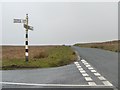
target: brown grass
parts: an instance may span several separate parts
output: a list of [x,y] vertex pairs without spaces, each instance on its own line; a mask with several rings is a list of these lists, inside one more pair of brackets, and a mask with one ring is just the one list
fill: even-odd
[[111,51],[116,52],[120,52],[119,46],[120,44],[120,40],[118,41],[119,40],[116,40],[112,41],[103,42],[95,43],[87,43],[79,44],[75,44],[75,46],[85,47],[92,48],[97,48]]
[[[24,60],[25,56],[25,47],[23,46],[3,46],[2,49],[2,57],[3,61],[5,59],[16,59],[14,58],[19,59],[23,58]],[[36,58],[34,57],[38,58],[36,57],[41,54],[41,57],[44,57],[45,52],[46,52],[51,49],[55,47],[51,47],[47,46],[46,47],[42,46],[29,46],[29,58]]]
[[56,67],[66,65],[71,63],[75,61],[76,60],[76,56],[75,52],[70,48],[72,47],[62,46],[30,46],[29,49],[29,61],[27,64],[25,61],[25,47],[23,46],[2,46],[2,68],[4,69],[8,69],[6,70],[10,69],[23,68],[41,68],[52,67]]

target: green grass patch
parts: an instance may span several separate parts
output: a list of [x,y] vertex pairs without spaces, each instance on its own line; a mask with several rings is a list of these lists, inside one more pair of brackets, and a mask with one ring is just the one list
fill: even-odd
[[2,65],[2,69],[7,70],[13,69],[34,68],[42,68],[57,67],[69,64],[75,61],[76,60],[76,56],[75,52],[70,48],[72,47],[62,46],[51,46],[43,47],[35,46],[37,47],[33,46],[30,46],[29,51],[30,55],[29,53],[29,62],[25,62],[24,53],[25,53],[24,48],[25,47],[12,47],[14,46],[8,47],[10,46],[4,47],[3,45],[3,54]]

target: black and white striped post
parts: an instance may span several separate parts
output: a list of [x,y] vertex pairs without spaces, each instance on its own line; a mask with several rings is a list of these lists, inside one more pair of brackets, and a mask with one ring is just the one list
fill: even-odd
[[23,23],[24,25],[25,30],[26,28],[25,41],[25,61],[28,62],[29,61],[28,56],[29,55],[28,50],[28,30],[33,30],[33,27],[28,25],[28,14],[26,14],[26,19],[14,19],[14,23]]
[[26,33],[25,37],[26,35],[25,44],[25,59],[27,63],[28,61],[28,54],[29,56],[28,51],[28,14],[26,14],[26,25],[27,25],[26,29]]

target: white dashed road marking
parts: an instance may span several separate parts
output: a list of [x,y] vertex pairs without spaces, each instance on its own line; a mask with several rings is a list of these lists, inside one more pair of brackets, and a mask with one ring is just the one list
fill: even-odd
[[103,81],[104,85],[109,86],[114,86],[108,81]]
[[85,62],[87,62],[83,59],[80,61]]
[[76,65],[80,63],[76,62],[74,62],[75,65],[76,63]]
[[98,73],[94,73],[95,76],[102,76]]
[[91,70],[91,72],[98,72],[95,70]]
[[[110,82],[105,79],[107,78],[105,78],[92,67],[87,61],[83,60],[81,60],[84,65],[96,76],[99,80],[101,80],[102,83],[106,86],[106,85],[109,86],[113,86]],[[90,86],[90,81],[89,84]],[[91,85],[92,85],[92,84],[91,83]]]
[[[87,82],[89,86],[95,86],[96,85],[95,82],[94,83],[91,77],[89,77],[89,76],[86,72],[80,65],[78,62],[74,62],[74,63],[77,67],[80,72],[83,76]],[[92,81],[92,82],[91,83],[91,81]]]
[[90,76],[86,73],[82,74],[85,78],[85,76]]
[[[104,78],[101,74],[97,72],[98,71],[94,69],[86,60],[82,59],[81,61],[87,69],[91,71],[92,74],[93,72],[93,75],[97,77],[104,85],[105,86],[113,86],[110,82],[105,79],[107,78]],[[87,82],[89,86],[98,86],[100,85],[96,85],[96,84],[87,72],[85,71],[83,66],[80,66],[79,62],[74,62],[80,72]],[[79,56],[78,59],[80,58]],[[78,56],[78,53],[77,54]]]
[[79,71],[82,73],[86,73],[86,71],[84,70]]
[[91,86],[96,86],[96,83],[94,82],[89,82],[87,83]]
[[85,65],[89,65],[89,63],[84,63]]
[[86,73],[81,74],[85,77],[90,76]]
[[90,70],[95,69],[92,67],[87,68]]
[[77,68],[81,68],[81,66],[77,66]]
[[101,76],[97,78],[101,79],[99,80],[107,80],[102,76]]
[[77,68],[81,71],[83,71],[83,68]]
[[90,67],[92,65],[87,64],[89,65],[86,65],[86,67]]
[[93,81],[91,77],[85,77],[85,80],[88,81]]

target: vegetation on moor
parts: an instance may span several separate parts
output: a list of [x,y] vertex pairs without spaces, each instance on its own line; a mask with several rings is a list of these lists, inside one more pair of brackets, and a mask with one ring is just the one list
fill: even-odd
[[64,46],[30,46],[29,49],[29,62],[25,62],[25,48],[22,46],[2,46],[2,69],[8,69],[6,70],[10,69],[25,68],[42,68],[53,67],[57,67],[69,64],[75,61],[76,60],[76,56],[75,52],[70,48],[72,47]]
[[76,46],[84,47],[91,48],[95,48],[107,50],[115,52],[120,52],[119,46],[120,44],[120,40],[115,40],[113,41],[102,42],[96,43],[88,43],[78,44],[80,43],[73,45]]

